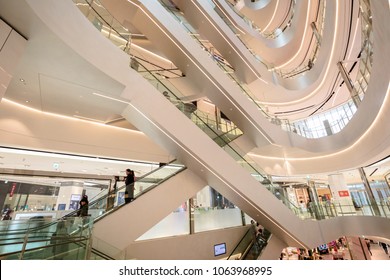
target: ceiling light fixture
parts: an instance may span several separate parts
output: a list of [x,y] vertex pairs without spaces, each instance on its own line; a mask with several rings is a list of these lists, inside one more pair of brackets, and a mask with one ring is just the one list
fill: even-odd
[[95,92],[91,94],[108,99],[119,102],[126,104],[130,104],[129,102],[125,101],[115,98],[107,96],[102,94],[96,93]]
[[1,99],[2,102],[8,102],[14,105],[21,107],[21,108],[30,110],[36,113],[38,113],[61,118],[69,120],[87,122],[91,124],[98,125],[106,127],[108,127],[111,129],[117,129],[126,131],[131,133],[135,133],[144,134],[143,132],[129,129],[120,127],[107,125],[103,122],[99,121],[100,122],[93,121],[90,119],[84,119],[73,116],[68,116],[55,113],[48,112],[42,111],[14,101],[12,101],[6,98]]

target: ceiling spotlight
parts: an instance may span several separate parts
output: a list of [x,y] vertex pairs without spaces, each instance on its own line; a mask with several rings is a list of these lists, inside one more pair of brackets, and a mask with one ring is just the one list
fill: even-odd
[[20,78],[20,82],[24,83],[26,81],[22,78]]

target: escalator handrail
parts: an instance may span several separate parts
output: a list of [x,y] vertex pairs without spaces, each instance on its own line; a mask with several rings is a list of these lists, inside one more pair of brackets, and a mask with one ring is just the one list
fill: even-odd
[[[24,233],[31,232],[42,229],[47,228],[57,223],[57,222],[70,217],[76,217],[77,215],[77,211],[79,210],[75,210],[71,212],[48,223],[34,227],[26,229],[23,229],[18,232],[18,231],[14,232],[20,234],[24,232]],[[113,192],[109,192],[105,195],[89,203],[89,207],[93,206],[107,199],[109,195],[115,194],[119,191],[125,188],[126,187],[125,185],[118,188]],[[134,183],[131,184],[134,185],[135,183],[140,181],[146,177],[149,176],[155,172],[156,172],[178,160],[174,159],[169,162],[168,163],[153,170],[136,179]],[[140,193],[143,194],[144,192]],[[146,189],[145,192],[147,191]]]

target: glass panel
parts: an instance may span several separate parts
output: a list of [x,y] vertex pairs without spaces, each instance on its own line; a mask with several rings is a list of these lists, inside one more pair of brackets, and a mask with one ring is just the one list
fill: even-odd
[[144,240],[158,238],[173,236],[188,234],[190,233],[189,229],[190,221],[189,223],[188,203],[183,203],[183,204],[161,221],[137,239],[137,240]]
[[204,207],[196,208],[194,212],[195,232],[199,232],[219,229],[238,226],[241,226],[242,224],[241,210],[238,208],[229,208],[221,209]]
[[[88,217],[81,218],[70,217],[55,221],[48,221],[44,219],[39,219],[32,221],[7,221],[7,230],[1,232],[0,252],[2,259],[85,259],[87,255],[93,220]],[[24,230],[30,228],[27,232]]]

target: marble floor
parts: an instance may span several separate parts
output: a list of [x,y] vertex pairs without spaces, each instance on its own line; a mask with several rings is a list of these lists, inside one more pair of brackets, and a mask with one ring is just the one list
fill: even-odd
[[[371,247],[372,257],[371,255],[372,260],[390,260],[390,259],[389,255],[386,255],[386,254],[382,247],[377,244],[379,243],[371,243],[370,249]],[[390,248],[389,249],[390,251]]]

